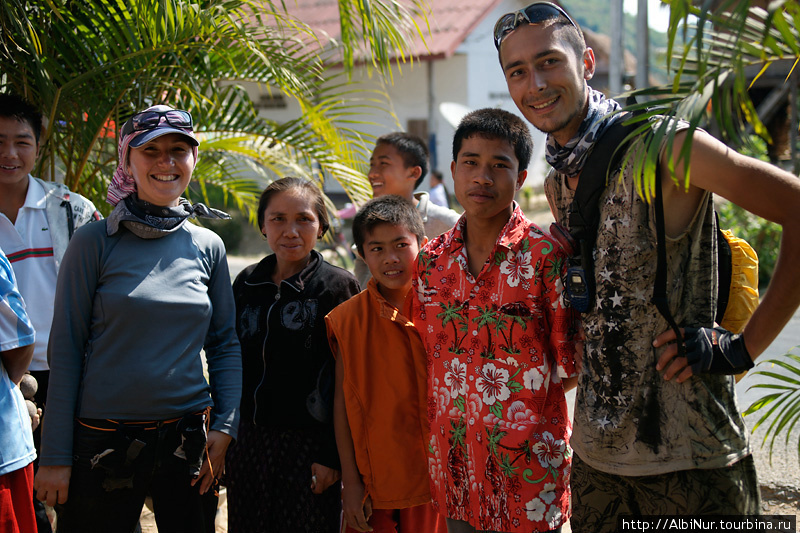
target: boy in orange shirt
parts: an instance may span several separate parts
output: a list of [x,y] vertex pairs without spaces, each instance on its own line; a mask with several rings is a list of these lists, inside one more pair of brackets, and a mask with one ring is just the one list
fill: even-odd
[[341,463],[343,512],[348,531],[444,533],[447,526],[431,505],[427,462],[426,385],[426,356],[419,334],[402,310],[411,285],[413,265],[420,247],[426,242],[422,220],[413,205],[401,197],[390,194],[368,202],[356,215],[353,225],[354,240],[359,254],[365,261],[372,275],[365,290],[337,307],[326,316],[329,341],[336,361],[336,380],[334,402],[334,426]]

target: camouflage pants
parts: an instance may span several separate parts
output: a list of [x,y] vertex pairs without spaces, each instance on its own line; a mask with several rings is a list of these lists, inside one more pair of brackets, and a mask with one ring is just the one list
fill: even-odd
[[618,517],[628,516],[689,515],[756,515],[760,513],[760,495],[753,457],[748,456],[728,467],[716,469],[695,469],[650,476],[622,476],[605,473],[593,468],[574,455],[571,475],[572,507],[571,527],[573,533],[616,533]]

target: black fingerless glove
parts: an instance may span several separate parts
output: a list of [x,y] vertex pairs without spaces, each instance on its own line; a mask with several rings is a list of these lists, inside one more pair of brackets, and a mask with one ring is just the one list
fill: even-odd
[[686,356],[694,374],[704,373],[734,375],[750,369],[755,365],[746,348],[743,336],[739,334],[734,334],[722,328],[694,328],[686,327],[685,332],[685,338]]

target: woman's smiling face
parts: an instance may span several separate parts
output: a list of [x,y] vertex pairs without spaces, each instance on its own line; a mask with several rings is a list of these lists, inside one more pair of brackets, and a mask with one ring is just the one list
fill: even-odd
[[136,184],[138,197],[142,200],[158,206],[174,206],[178,204],[178,200],[188,186],[196,162],[193,154],[191,145],[187,142],[185,136],[175,133],[170,133],[156,138],[137,148],[131,148],[128,160],[128,170]]

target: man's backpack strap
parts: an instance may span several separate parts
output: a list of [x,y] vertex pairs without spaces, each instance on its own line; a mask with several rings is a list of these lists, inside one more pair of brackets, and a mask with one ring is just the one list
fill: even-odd
[[638,124],[624,125],[624,118],[617,121],[607,128],[596,142],[583,167],[569,212],[569,223],[570,231],[576,239],[585,239],[594,245],[599,224],[599,198],[607,184],[609,172],[615,169],[621,158],[624,154],[628,143],[624,143],[626,137],[637,128]]
[[577,244],[580,255],[580,265],[583,269],[588,291],[588,308],[578,310],[587,311],[593,307],[595,300],[595,286],[592,251],[594,247],[600,222],[600,210],[599,199],[607,184],[609,174],[617,167],[627,148],[626,138],[637,128],[638,124],[623,124],[627,116],[618,120],[608,127],[594,145],[582,169],[573,200],[568,211],[568,222],[571,236]]
[[717,229],[718,267],[718,286],[717,299],[716,322],[721,323],[730,299],[732,273],[733,275],[732,252],[731,247],[726,238],[720,234],[720,227],[719,216],[715,210],[715,218]]
[[667,322],[675,334],[679,357],[685,357],[685,347],[682,334],[670,310],[667,295],[667,267],[664,214],[660,172],[657,167],[655,185],[655,216],[657,243],[657,264],[652,302]]

